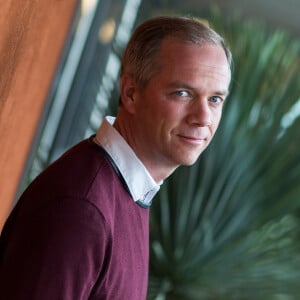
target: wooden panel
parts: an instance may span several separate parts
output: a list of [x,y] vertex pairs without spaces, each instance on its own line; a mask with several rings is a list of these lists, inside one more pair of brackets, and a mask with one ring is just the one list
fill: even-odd
[[19,0],[6,0],[1,2],[0,19],[0,68],[1,72],[0,81],[0,142],[1,146],[0,157],[0,229],[10,209],[37,126],[58,61],[60,57],[72,18],[77,4],[77,0],[55,0],[43,1],[33,0],[29,1]]

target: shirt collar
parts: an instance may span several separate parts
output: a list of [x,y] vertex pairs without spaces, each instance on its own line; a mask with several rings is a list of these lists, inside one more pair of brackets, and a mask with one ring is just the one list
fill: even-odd
[[107,116],[103,121],[96,135],[96,142],[104,148],[107,153],[108,153],[119,170],[125,181],[132,197],[134,201],[144,207],[150,207],[153,198],[158,191],[161,183],[157,184],[143,164],[136,155],[132,149],[118,131],[112,126],[115,120],[115,117]]

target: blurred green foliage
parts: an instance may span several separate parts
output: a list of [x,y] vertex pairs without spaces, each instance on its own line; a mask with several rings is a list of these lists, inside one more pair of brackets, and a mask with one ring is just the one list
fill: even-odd
[[151,247],[149,292],[148,299],[162,300],[225,299],[236,300],[295,300],[300,298],[300,242],[299,238],[300,176],[300,119],[294,110],[300,99],[300,64],[299,57],[300,41],[290,37],[286,32],[268,30],[265,25],[256,21],[245,21],[238,17],[225,20],[215,11],[211,16],[210,25],[223,35],[232,49],[235,64],[230,97],[226,101],[221,124],[212,143],[193,167],[181,167],[165,182],[156,198],[151,209]]

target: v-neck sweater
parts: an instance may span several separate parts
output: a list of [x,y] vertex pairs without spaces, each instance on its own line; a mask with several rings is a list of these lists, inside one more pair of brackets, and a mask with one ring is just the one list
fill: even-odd
[[88,138],[71,149],[39,175],[23,194],[6,223],[0,239],[0,289],[3,299],[42,300],[125,300],[123,299],[140,300],[146,299],[148,276],[149,242],[149,210],[141,207],[133,201],[125,186],[101,148],[94,144]]

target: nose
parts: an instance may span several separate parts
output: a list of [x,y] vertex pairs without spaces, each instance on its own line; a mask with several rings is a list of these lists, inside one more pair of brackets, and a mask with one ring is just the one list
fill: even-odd
[[189,111],[187,119],[187,120],[190,126],[191,125],[202,127],[208,126],[212,125],[212,113],[213,113],[208,101],[205,99],[198,99],[191,105]]

